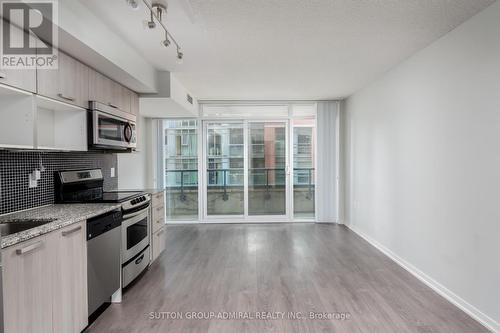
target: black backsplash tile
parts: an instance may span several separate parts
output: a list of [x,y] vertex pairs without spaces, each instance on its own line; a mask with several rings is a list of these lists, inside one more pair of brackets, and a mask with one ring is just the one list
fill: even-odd
[[[67,169],[94,168],[102,168],[104,179],[104,189],[107,191],[116,190],[118,185],[117,164],[117,158],[115,154],[103,153],[31,152],[7,151],[0,151],[0,214],[2,214],[36,207],[54,203],[54,171]],[[45,169],[41,174],[41,178],[38,182],[38,187],[34,188],[29,188],[29,174],[36,169],[40,169],[40,161]],[[115,168],[115,177],[111,178],[110,171],[111,167]]]

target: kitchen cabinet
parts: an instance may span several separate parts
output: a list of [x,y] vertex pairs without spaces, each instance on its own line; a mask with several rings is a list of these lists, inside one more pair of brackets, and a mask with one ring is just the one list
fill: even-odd
[[80,332],[87,326],[88,322],[87,281],[87,258],[86,235],[86,222],[82,222],[71,225],[56,232],[55,238],[57,245],[56,251],[53,259],[55,263],[54,276],[52,280],[53,285],[54,305],[53,312],[54,316],[53,323],[53,333]]
[[165,227],[163,227],[152,235],[152,262],[154,262],[160,255],[165,249],[166,246],[165,241]]
[[165,241],[165,236],[166,231],[165,222],[165,202],[164,191],[152,194],[152,234],[151,241],[152,245],[152,249],[151,262],[155,261],[165,249],[166,246]]
[[21,89],[31,92],[36,92],[36,69],[4,69],[0,71],[0,83],[15,87]]
[[[0,72],[0,83],[15,87],[21,89],[31,92],[36,92],[36,69],[2,69]],[[11,36],[12,40],[22,40],[26,34],[23,30],[11,24]],[[35,43],[35,40],[33,36],[30,36],[31,43]]]
[[131,113],[139,117],[139,97],[137,93],[133,92],[131,92]]
[[87,295],[86,222],[83,221],[2,250],[4,303],[4,323],[6,332],[27,333],[51,333],[55,332],[74,333],[81,332],[87,325]]
[[126,112],[131,112],[132,96],[133,92],[125,87],[96,71],[91,70],[90,75],[90,100],[100,102],[119,109]]
[[35,111],[33,97],[32,93],[20,91],[8,86],[0,85],[0,120],[0,147],[4,148],[25,149],[34,149],[35,141]]
[[47,234],[11,247],[2,250],[4,307],[4,318],[5,332],[28,333],[53,333],[53,285],[51,279],[54,268],[53,263],[56,241],[54,234]]
[[157,231],[165,225],[165,217],[164,196],[164,192],[159,192],[152,195],[152,229],[153,233]]
[[79,106],[73,106],[36,95],[35,100],[37,116],[36,119],[36,149],[68,151],[88,151],[87,128],[87,111]]
[[37,69],[37,94],[48,97],[85,108],[88,108],[89,94],[89,67],[60,51],[59,50],[58,61],[58,69]]

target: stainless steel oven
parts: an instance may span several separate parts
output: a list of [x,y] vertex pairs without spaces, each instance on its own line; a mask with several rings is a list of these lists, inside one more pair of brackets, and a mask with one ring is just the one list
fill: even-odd
[[149,265],[149,247],[150,241],[149,237],[150,225],[150,195],[146,194],[122,205],[123,214],[122,231],[122,278],[123,276],[122,286],[125,287],[141,273]]
[[116,107],[112,105],[108,105],[94,101],[90,102],[90,115],[89,120],[90,124],[89,143],[92,148],[97,149],[135,149],[137,144],[136,131],[136,116],[120,110]]

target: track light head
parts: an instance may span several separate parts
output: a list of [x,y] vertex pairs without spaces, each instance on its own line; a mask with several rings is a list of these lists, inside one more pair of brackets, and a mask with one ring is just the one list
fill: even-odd
[[149,29],[154,29],[156,26],[156,24],[154,20],[153,12],[151,10],[150,17],[150,21],[147,22],[147,25]]
[[139,4],[137,0],[125,0],[126,2],[132,9],[137,10],[139,6]]
[[180,49],[177,49],[177,62],[178,64],[182,64],[183,62],[183,52],[180,51]]
[[166,40],[164,40],[161,42],[163,46],[168,47],[169,47],[169,46],[171,43],[167,35],[165,39]]

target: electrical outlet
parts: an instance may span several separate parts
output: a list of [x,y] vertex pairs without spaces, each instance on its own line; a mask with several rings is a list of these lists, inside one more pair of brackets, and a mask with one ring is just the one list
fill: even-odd
[[115,169],[113,166],[110,170],[110,177],[113,178],[115,177]]
[[38,185],[36,177],[37,176],[33,173],[32,173],[28,175],[29,179],[29,188],[36,188]]

